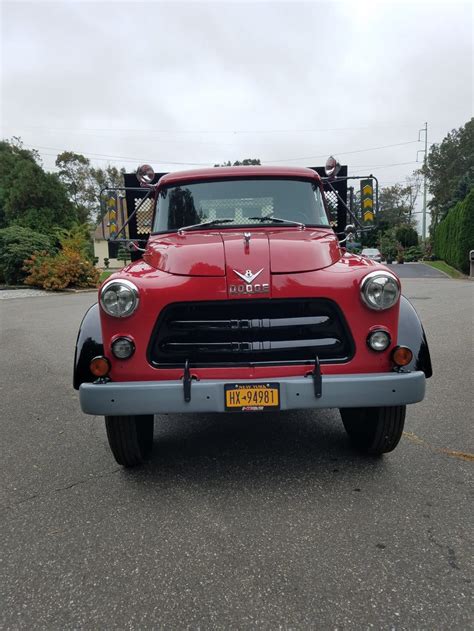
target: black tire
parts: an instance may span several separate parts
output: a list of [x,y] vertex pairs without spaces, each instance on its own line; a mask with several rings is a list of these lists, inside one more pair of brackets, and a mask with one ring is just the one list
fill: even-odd
[[142,416],[106,416],[105,420],[107,436],[110,448],[117,462],[125,467],[132,467],[143,463],[151,453],[153,443],[154,415],[144,415]]
[[403,433],[406,410],[406,406],[394,406],[392,407],[357,408],[346,408],[340,409],[342,420],[347,433],[353,444],[360,450],[368,454],[376,456],[392,451],[398,444]]

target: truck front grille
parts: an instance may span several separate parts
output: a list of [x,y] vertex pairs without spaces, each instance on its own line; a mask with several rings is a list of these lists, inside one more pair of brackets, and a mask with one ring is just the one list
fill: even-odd
[[331,299],[312,299],[266,299],[178,303],[169,305],[161,312],[152,335],[148,350],[148,361],[156,367],[181,367],[187,359],[193,366],[306,363],[313,362],[317,355],[321,361],[341,362],[349,360],[354,354],[354,343],[342,313],[337,305]]

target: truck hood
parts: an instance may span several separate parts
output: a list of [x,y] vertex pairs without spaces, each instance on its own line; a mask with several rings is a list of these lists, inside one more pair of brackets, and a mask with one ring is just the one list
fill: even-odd
[[243,230],[235,231],[226,230],[221,232],[217,231],[195,232],[150,237],[143,259],[152,267],[173,274],[184,276],[234,276],[236,270],[244,274],[248,270],[255,273],[261,270],[260,282],[270,282],[270,273],[279,274],[313,271],[327,267],[338,261],[342,255],[337,238],[331,229],[292,229],[249,230],[250,240],[246,241]]

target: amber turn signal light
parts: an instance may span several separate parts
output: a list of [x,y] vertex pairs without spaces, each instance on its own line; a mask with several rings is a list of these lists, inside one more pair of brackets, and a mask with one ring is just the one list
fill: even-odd
[[90,365],[90,370],[93,375],[97,377],[105,377],[109,372],[111,367],[109,361],[106,357],[100,356],[96,356],[91,360]]
[[404,346],[397,346],[392,353],[392,359],[394,363],[398,366],[406,366],[412,361],[413,357],[413,352],[408,347]]

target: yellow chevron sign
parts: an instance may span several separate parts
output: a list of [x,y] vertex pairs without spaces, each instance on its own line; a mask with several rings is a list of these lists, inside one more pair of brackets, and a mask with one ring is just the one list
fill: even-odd
[[360,181],[361,201],[361,209],[364,223],[373,223],[375,218],[374,211],[374,201],[373,196],[374,194],[373,183],[371,179],[366,179]]
[[108,208],[109,234],[112,238],[117,232],[117,221],[116,200],[114,197],[109,197],[107,201]]

